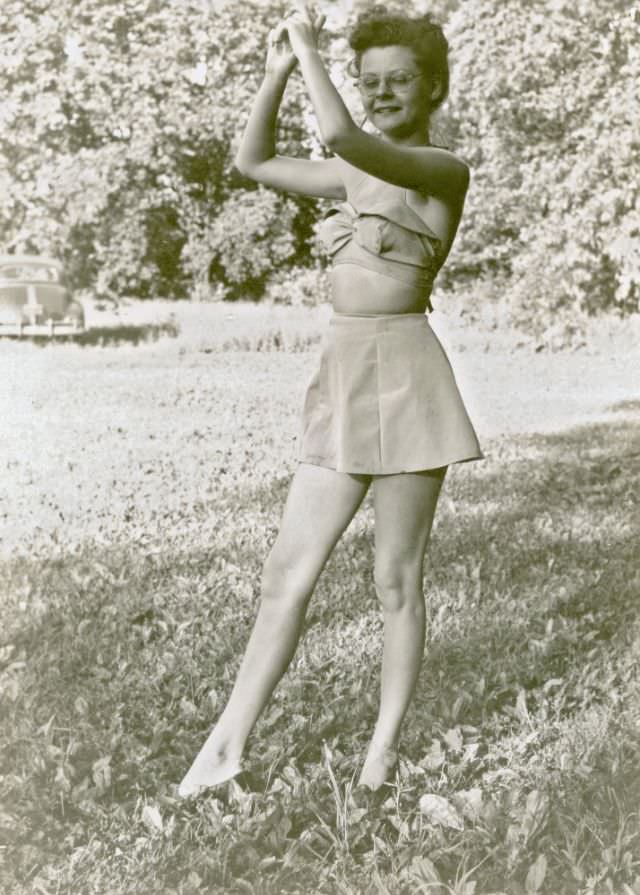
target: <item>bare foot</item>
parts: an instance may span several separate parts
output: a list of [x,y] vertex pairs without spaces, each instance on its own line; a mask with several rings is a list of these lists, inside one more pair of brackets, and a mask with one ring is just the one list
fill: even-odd
[[357,785],[364,786],[373,791],[378,790],[383,784],[388,783],[394,772],[398,762],[398,754],[395,748],[379,745],[372,741],[370,745]]
[[182,799],[197,794],[204,789],[214,787],[230,780],[242,771],[241,754],[229,755],[226,749],[216,746],[211,737],[204,744],[178,788],[178,794]]

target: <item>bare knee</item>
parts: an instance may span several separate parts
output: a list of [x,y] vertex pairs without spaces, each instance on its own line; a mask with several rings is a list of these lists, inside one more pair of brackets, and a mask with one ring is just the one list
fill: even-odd
[[376,592],[385,613],[410,612],[421,616],[424,612],[424,596],[422,584],[422,570],[410,564],[395,564],[377,565],[374,571],[374,583]]
[[263,566],[261,578],[261,602],[276,606],[296,608],[307,603],[313,591],[316,577],[306,563],[300,558],[285,559],[272,551],[267,558]]

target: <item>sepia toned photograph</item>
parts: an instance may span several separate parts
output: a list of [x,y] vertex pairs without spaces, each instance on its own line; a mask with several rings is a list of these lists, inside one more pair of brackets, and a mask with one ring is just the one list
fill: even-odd
[[287,0],[3,0],[0,29],[0,891],[12,895],[640,895],[640,9],[626,0]]

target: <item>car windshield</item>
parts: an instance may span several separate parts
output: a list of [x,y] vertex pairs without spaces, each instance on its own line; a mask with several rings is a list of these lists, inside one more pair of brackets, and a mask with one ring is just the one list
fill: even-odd
[[54,267],[36,264],[25,265],[24,263],[19,265],[10,265],[0,266],[0,278],[21,281],[33,281],[53,283],[58,283],[60,280],[59,271]]

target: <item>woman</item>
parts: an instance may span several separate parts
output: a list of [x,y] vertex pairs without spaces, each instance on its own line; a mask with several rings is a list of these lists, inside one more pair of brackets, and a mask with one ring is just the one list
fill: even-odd
[[[314,20],[307,6],[299,5],[270,35],[265,72],[235,162],[243,174],[271,187],[346,201],[331,210],[321,233],[335,266],[332,272],[333,311],[317,370],[308,385],[302,416],[299,461],[284,508],[280,529],[262,570],[260,608],[229,702],[180,786],[179,793],[185,797],[233,778],[239,771],[246,740],[295,652],[308,603],[326,560],[372,486],[375,521],[375,587],[384,611],[384,636],[379,714],[358,782],[374,792],[388,781],[396,765],[400,729],[418,679],[425,641],[423,562],[441,486],[448,464],[482,457],[448,362],[426,318],[432,281],[453,243],[470,177],[466,165],[451,153],[429,144],[429,116],[445,98],[448,87],[447,44],[440,28],[427,19],[390,15],[379,5],[359,18],[350,40],[364,111],[380,135],[368,134],[355,124],[327,74],[316,45],[323,18]],[[298,63],[317,117],[323,141],[334,154],[329,160],[314,161],[276,156],[274,139],[277,115],[287,78]]]

